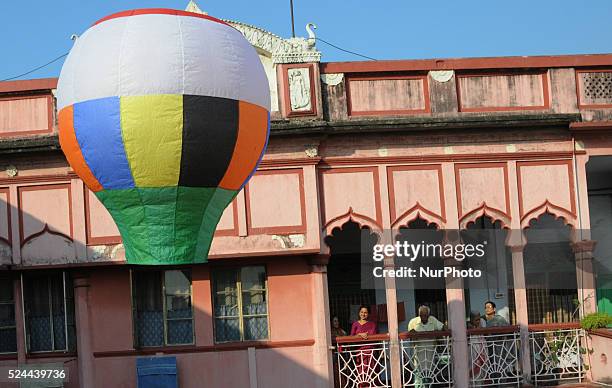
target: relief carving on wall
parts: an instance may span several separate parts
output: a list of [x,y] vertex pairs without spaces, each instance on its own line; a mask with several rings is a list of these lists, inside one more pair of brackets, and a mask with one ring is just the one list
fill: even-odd
[[324,73],[320,75],[322,82],[330,86],[334,86],[338,85],[342,82],[344,78],[344,74],[342,73]]
[[309,111],[312,109],[311,96],[311,88],[309,68],[292,68],[288,69],[289,91],[290,97],[291,111]]

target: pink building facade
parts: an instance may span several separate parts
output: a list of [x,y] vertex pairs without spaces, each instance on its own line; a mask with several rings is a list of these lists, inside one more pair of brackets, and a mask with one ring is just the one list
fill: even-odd
[[[138,357],[164,355],[175,357],[180,387],[307,387],[358,386],[357,378],[341,374],[352,368],[332,344],[330,317],[337,314],[346,330],[357,304],[374,305],[381,335],[374,339],[382,355],[374,376],[364,377],[365,384],[394,387],[417,385],[405,375],[416,366],[409,363],[407,324],[420,304],[427,304],[449,330],[443,336],[452,367],[442,374],[450,386],[466,387],[478,380],[472,368],[475,331],[466,331],[466,318],[491,298],[512,327],[485,335],[516,335],[516,359],[512,367],[518,381],[537,382],[540,365],[534,358],[537,335],[559,329],[578,331],[576,320],[597,310],[610,312],[612,277],[594,263],[612,256],[612,203],[612,55],[321,63],[312,46],[291,62],[252,36],[269,33],[236,23],[255,44],[267,70],[273,97],[272,129],[268,150],[256,174],[225,212],[219,224],[207,265],[143,268],[126,265],[120,237],[112,218],[67,164],[59,148],[54,93],[57,79],[0,82],[0,305],[6,312],[0,326],[0,366],[61,363],[69,369],[68,387],[136,387]],[[445,290],[426,291],[397,286],[395,279],[387,279],[383,290],[359,290],[359,256],[341,250],[342,243],[359,248],[359,229],[367,228],[381,241],[393,241],[402,230],[420,221],[442,230],[467,228],[484,222],[509,232],[504,243],[510,258],[497,284],[476,290],[462,284],[448,284]],[[566,292],[526,288],[526,231],[539,222],[569,231],[567,248],[573,256],[576,278]],[[611,378],[605,359],[612,357],[612,341],[604,334],[591,334],[597,347],[591,369],[570,374],[578,380]],[[354,339],[340,339],[348,350]]]

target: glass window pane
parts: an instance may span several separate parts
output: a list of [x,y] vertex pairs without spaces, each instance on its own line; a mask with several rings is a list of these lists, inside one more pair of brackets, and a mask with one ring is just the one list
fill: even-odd
[[242,268],[241,273],[241,285],[243,291],[254,289],[264,289],[266,276],[265,271],[265,267],[261,266],[254,266],[250,267],[246,267]]
[[191,297],[187,296],[167,295],[166,298],[167,318],[171,319],[174,318],[191,318],[192,314]]
[[236,317],[239,315],[238,306],[238,302],[237,295],[234,293],[230,294],[219,294],[215,296],[215,317],[229,317],[227,316]]
[[0,329],[0,353],[13,353],[17,351],[16,332],[16,328],[10,329]]
[[165,291],[166,295],[189,295],[191,290],[191,279],[189,271],[172,270],[174,271],[165,271]]
[[189,344],[193,343],[193,336],[192,319],[186,319],[184,320],[170,320],[167,322],[168,328],[168,344]]
[[13,295],[13,282],[11,279],[5,278],[0,278],[0,302],[11,302],[14,300]]
[[244,339],[248,341],[249,340],[260,340],[268,338],[268,326],[267,317],[254,317],[250,318],[244,318]]
[[68,335],[68,350],[72,351],[76,350],[76,332],[74,310],[74,293],[73,278],[71,277],[69,272],[66,272],[66,286],[65,290],[66,298],[67,315]]
[[136,327],[138,344],[141,346],[163,346],[163,313],[154,311],[141,311],[137,317]]
[[229,318],[227,319],[215,319],[215,338],[216,342],[240,341],[239,318]]
[[66,350],[65,325],[64,285],[62,272],[50,277],[52,311],[54,344],[54,350]]
[[24,277],[24,299],[26,323],[26,331],[28,343],[28,349],[33,352],[40,351],[53,351],[52,321],[49,296],[49,281],[48,277],[38,276],[36,277]]
[[15,308],[14,304],[10,303],[0,304],[0,327],[13,326],[15,325]]
[[236,292],[237,278],[237,272],[234,270],[220,270],[214,272],[215,292]]
[[133,271],[133,291],[135,307],[135,325],[137,346],[162,346],[164,343],[164,333],[162,287],[162,273],[159,271]]
[[242,298],[243,314],[248,315],[263,314],[267,314],[266,293],[265,291],[242,291]]

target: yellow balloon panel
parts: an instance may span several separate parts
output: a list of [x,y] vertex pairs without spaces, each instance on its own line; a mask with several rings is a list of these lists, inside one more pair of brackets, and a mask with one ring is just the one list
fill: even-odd
[[121,129],[127,158],[130,166],[136,187],[165,187],[178,185],[181,161],[183,117],[183,95],[146,95],[144,96],[128,96],[120,98]]

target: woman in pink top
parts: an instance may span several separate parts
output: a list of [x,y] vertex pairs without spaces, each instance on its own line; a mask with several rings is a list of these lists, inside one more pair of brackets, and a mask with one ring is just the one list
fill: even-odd
[[359,310],[359,320],[354,322],[351,328],[350,336],[358,335],[364,339],[368,339],[368,335],[372,335],[376,334],[376,325],[373,321],[368,321],[370,311],[368,306],[362,305]]
[[[358,349],[353,356],[357,371],[360,375],[364,375],[359,380],[363,381],[376,380],[377,375],[372,358],[373,354],[373,346],[365,345]],[[357,335],[364,339],[368,339],[368,335],[373,335],[377,333],[376,323],[368,320],[370,312],[369,307],[365,305],[361,305],[359,311],[359,320],[354,322],[351,328],[351,336]],[[361,387],[367,387],[363,383],[358,386]]]

